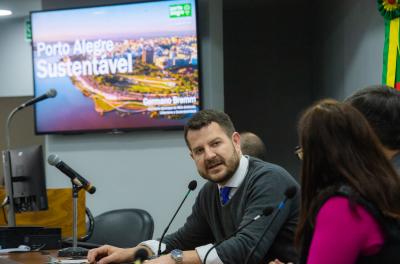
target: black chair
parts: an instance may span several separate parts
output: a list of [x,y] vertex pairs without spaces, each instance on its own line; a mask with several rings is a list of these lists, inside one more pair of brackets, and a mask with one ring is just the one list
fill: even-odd
[[[154,231],[154,221],[150,214],[144,210],[131,208],[133,209],[119,209],[105,212],[97,216],[91,221],[89,216],[89,234],[83,239],[79,239],[78,246],[88,248],[94,248],[106,244],[121,247],[132,247],[143,241],[151,239]],[[67,244],[71,243],[71,241],[65,241]]]
[[102,213],[94,218],[94,227],[92,235],[86,242],[98,244],[107,244],[119,247],[132,247],[143,241],[151,239],[153,235],[154,227],[154,222],[152,217],[147,211],[140,209],[119,209]]

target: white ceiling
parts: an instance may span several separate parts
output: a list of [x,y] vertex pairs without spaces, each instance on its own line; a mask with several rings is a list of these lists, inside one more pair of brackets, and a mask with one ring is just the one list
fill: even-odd
[[0,17],[0,21],[5,20],[11,19],[19,17],[29,16],[29,11],[40,10],[41,8],[41,0],[0,0],[0,9],[8,9],[12,11],[14,13],[10,16],[2,17]]

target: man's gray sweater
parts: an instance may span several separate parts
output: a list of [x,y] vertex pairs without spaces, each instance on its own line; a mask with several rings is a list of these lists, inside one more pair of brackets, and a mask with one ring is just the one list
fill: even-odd
[[[184,226],[174,233],[165,237],[168,252],[174,249],[192,250],[199,246],[220,241],[229,237],[233,232],[259,214],[269,205],[276,209],[270,216],[260,218],[242,230],[234,236],[221,243],[216,249],[219,257],[226,264],[244,263],[246,257],[257,242],[274,215],[277,211],[278,204],[284,199],[285,190],[291,186],[299,186],[288,172],[279,166],[250,157],[248,170],[244,180],[227,204],[221,205],[217,183],[207,182],[200,191],[191,213]],[[259,245],[248,263],[259,263],[277,258],[283,262],[296,261],[296,255],[293,243],[293,239],[299,212],[299,190],[295,197],[283,207]]]

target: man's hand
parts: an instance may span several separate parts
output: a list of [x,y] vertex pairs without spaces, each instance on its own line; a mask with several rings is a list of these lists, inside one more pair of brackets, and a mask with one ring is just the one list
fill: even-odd
[[100,247],[95,249],[91,249],[88,253],[87,258],[89,263],[96,263],[101,264],[116,263],[128,262],[132,262],[134,257],[134,254],[138,248],[139,247],[129,248],[125,248],[127,249],[106,245]]

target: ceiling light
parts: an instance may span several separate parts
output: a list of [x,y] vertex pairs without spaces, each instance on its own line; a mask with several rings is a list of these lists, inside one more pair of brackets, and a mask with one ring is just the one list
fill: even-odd
[[0,16],[7,16],[12,14],[12,11],[4,9],[0,9]]

